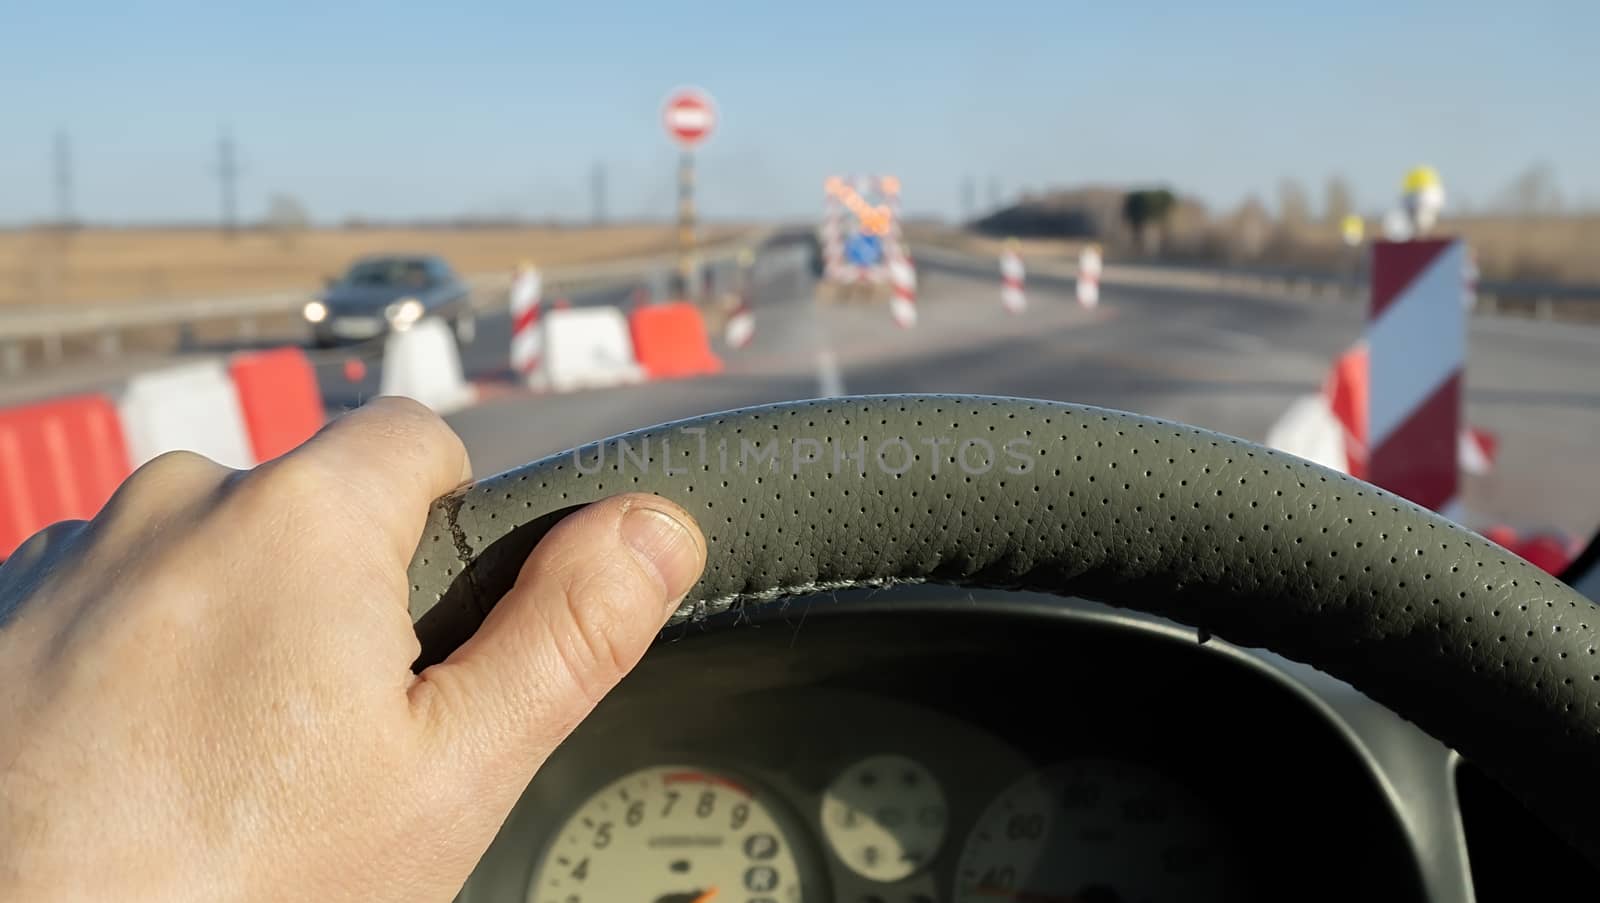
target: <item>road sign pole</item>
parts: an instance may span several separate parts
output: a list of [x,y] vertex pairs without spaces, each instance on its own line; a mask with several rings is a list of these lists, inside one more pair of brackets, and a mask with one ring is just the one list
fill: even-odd
[[678,171],[678,222],[679,274],[685,293],[698,300],[699,288],[695,256],[697,221],[694,194],[695,181],[694,158],[692,150],[685,149],[681,152]]

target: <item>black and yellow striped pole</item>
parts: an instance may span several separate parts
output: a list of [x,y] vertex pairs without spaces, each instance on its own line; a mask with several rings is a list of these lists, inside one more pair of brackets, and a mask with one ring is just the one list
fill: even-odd
[[709,137],[716,120],[715,106],[708,94],[696,88],[682,88],[670,95],[664,109],[664,119],[668,132],[681,149],[678,171],[678,235],[679,255],[676,294],[685,299],[700,300],[701,290],[696,252],[697,238],[697,217],[694,198],[695,178],[693,148]]
[[697,243],[697,217],[694,197],[695,179],[694,156],[692,151],[686,149],[681,152],[678,170],[678,220],[679,276],[682,293],[690,300],[699,300],[700,288],[698,277],[698,264],[695,251]]

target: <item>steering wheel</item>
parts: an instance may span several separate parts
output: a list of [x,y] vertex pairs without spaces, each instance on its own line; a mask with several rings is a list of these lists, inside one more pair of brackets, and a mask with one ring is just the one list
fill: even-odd
[[410,571],[422,666],[441,660],[472,633],[513,581],[528,552],[555,522],[586,503],[625,491],[657,492],[695,515],[708,539],[708,568],[671,620],[681,622],[797,594],[921,581],[1073,595],[1158,614],[1245,646],[1265,647],[1341,678],[1475,762],[1598,865],[1600,830],[1588,822],[1600,808],[1600,610],[1567,586],[1464,528],[1364,482],[1240,439],[1158,419],[1064,403],[991,397],[918,395],[836,398],[745,409],[654,427],[580,447],[482,481],[438,501]]

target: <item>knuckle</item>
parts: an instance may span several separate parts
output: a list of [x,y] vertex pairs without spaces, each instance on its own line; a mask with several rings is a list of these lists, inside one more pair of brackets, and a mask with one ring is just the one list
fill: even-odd
[[151,516],[184,508],[212,494],[232,476],[239,473],[200,454],[190,451],[168,451],[141,465],[128,477],[93,521],[97,524],[117,523],[125,519],[141,522]]
[[290,454],[260,465],[242,481],[242,494],[263,496],[263,502],[275,499],[299,500],[319,497],[339,489],[344,481],[317,457]]
[[162,453],[139,467],[127,481],[131,484],[184,482],[204,480],[210,478],[220,478],[231,470],[203,455],[189,450],[175,450]]
[[599,573],[567,580],[562,595],[562,609],[569,627],[565,643],[558,638],[557,647],[572,680],[590,704],[596,703],[633,665],[642,653],[629,625],[623,600],[639,590],[618,578],[610,568]]

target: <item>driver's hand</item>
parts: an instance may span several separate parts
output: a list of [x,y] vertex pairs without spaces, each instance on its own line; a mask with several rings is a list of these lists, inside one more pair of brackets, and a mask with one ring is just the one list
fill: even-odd
[[168,454],[139,469],[94,520],[57,525],[32,538],[0,570],[0,900],[184,900],[449,901],[542,761],[638,659],[705,563],[704,539],[687,513],[660,498],[633,494],[593,504],[559,524],[532,554],[513,589],[472,639],[445,662],[416,675],[408,667],[420,651],[408,614],[407,571],[431,501],[470,478],[463,444],[438,417],[410,401],[383,398],[338,420],[297,451],[249,472],[232,471],[194,454]]

